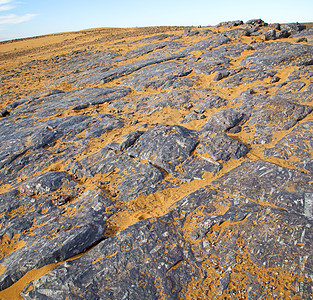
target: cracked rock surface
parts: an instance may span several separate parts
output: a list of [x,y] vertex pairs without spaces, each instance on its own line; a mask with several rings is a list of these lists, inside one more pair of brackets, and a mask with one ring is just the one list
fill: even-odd
[[2,69],[0,75],[0,299],[185,299],[313,299],[313,116],[313,30],[300,23],[269,24],[258,18],[245,23],[239,20],[219,23],[217,27],[158,27],[123,29],[98,29],[36,38],[32,49],[27,48],[27,41],[0,44]]

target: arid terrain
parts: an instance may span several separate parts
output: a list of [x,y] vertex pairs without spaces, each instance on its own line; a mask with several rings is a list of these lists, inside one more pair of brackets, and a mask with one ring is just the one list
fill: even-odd
[[268,24],[259,19],[244,23],[240,21],[224,22],[214,27],[188,27],[104,28],[49,35],[0,43],[0,299],[304,299],[313,299],[313,32],[312,23]]

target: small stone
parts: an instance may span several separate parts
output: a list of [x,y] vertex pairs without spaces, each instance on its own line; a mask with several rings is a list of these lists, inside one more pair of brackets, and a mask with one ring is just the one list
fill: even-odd
[[270,26],[277,30],[280,30],[281,28],[281,27],[279,23],[273,23],[275,24],[270,24]]
[[194,106],[193,105],[192,103],[188,103],[185,107],[185,109],[190,109]]
[[60,206],[64,205],[65,204],[70,201],[71,197],[68,195],[62,195],[58,197],[57,201],[57,205]]
[[297,38],[296,43],[307,42],[308,42],[307,38],[303,37],[298,39]]
[[138,124],[139,121],[137,120],[135,120],[131,122],[131,125],[135,125]]
[[3,109],[1,110],[0,111],[0,117],[5,117],[9,115],[9,111],[7,109]]
[[218,71],[213,79],[213,81],[218,81],[229,76],[230,75],[230,71],[226,70],[222,70],[224,71]]
[[207,117],[203,114],[200,114],[198,117],[198,119],[205,119]]
[[198,114],[203,114],[205,111],[205,109],[201,108],[197,108],[199,109],[194,109],[194,112]]
[[229,133],[234,134],[241,132],[242,129],[241,126],[236,126],[228,130]]
[[280,79],[280,77],[276,76],[274,76],[272,77],[270,82],[273,83],[275,83],[279,81]]

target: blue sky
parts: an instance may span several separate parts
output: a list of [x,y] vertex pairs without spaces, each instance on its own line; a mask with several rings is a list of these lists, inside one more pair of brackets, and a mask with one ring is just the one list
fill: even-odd
[[251,0],[156,0],[87,0],[0,0],[0,41],[23,37],[28,37],[51,33],[71,31],[100,27],[130,27],[170,25],[203,25],[214,25],[222,21],[239,19],[245,21],[254,18],[261,18],[267,22],[308,22],[313,21],[313,0],[261,0],[257,1]]

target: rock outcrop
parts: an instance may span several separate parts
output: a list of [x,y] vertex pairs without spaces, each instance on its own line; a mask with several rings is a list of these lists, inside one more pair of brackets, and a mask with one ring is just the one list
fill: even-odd
[[62,44],[50,45],[36,49],[37,60],[31,60],[27,51],[6,52],[0,78],[2,85],[0,103],[0,232],[1,241],[0,264],[0,299],[12,299],[19,295],[25,299],[312,299],[313,291],[313,62],[313,31],[298,23],[284,24],[268,24],[259,18],[244,23],[240,21],[224,22],[215,27],[187,28],[178,27],[149,29],[88,31]]

